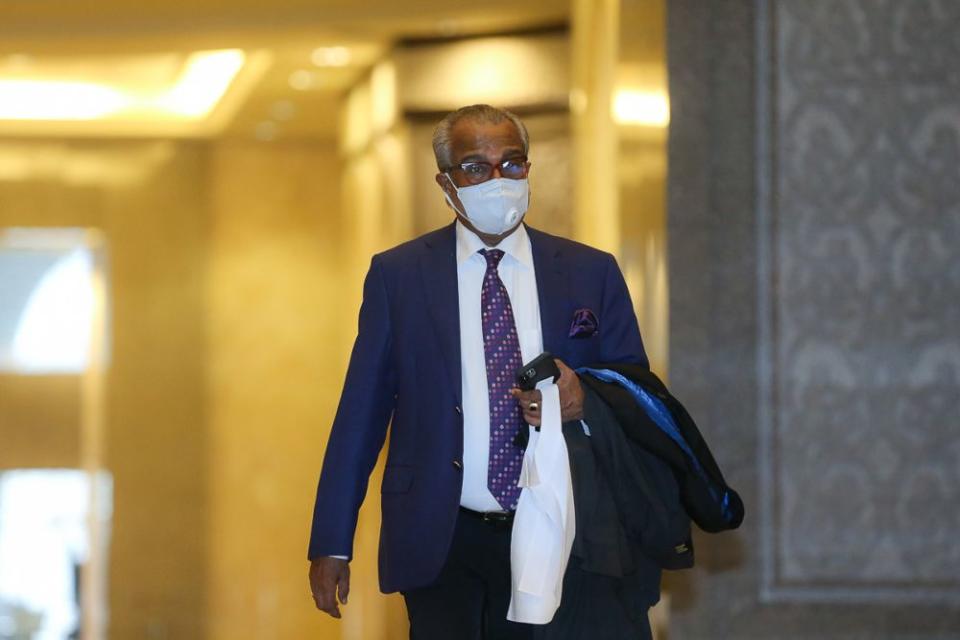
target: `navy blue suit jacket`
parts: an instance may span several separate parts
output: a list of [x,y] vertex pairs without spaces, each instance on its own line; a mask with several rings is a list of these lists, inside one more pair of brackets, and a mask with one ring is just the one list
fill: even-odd
[[[385,593],[425,586],[436,578],[447,556],[457,515],[462,485],[463,430],[458,288],[455,229],[452,224],[374,256],[365,280],[358,332],[329,440],[318,485],[308,556],[351,555],[358,512],[365,495],[370,474],[390,428],[390,439],[382,487],[382,516],[379,557],[380,588]],[[626,284],[613,256],[588,246],[528,228],[536,276],[544,348],[574,368],[597,362],[626,362],[648,364]],[[598,320],[598,331],[590,337],[569,337],[576,309],[592,309]]]

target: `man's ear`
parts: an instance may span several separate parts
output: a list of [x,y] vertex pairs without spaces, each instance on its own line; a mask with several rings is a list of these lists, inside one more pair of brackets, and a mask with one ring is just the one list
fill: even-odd
[[459,202],[456,190],[449,176],[444,173],[440,172],[435,175],[436,182],[447,196],[445,200],[446,205],[459,216],[459,212],[451,202]]
[[444,192],[451,196],[457,195],[452,186],[449,178],[446,174],[442,172],[438,172],[435,176],[435,180]]

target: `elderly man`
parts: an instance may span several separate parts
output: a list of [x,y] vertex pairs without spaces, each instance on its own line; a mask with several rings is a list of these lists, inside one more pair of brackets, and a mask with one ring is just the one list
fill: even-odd
[[539,394],[514,388],[515,370],[545,350],[556,356],[561,373],[558,384],[563,422],[582,418],[584,393],[574,368],[595,362],[648,364],[623,276],[612,255],[530,228],[522,222],[530,201],[527,129],[515,114],[487,105],[473,105],[447,115],[435,130],[433,145],[439,171],[435,179],[456,217],[454,223],[374,256],[365,282],[357,336],[320,476],[309,548],[311,590],[318,608],[337,618],[347,600],[354,531],[370,473],[385,440],[388,423],[392,425],[382,490],[382,519],[379,564],[380,587],[384,593],[403,592],[414,639],[531,638],[536,627],[506,620],[511,594],[510,561],[511,523],[518,499],[523,443],[514,437],[526,424],[539,425]]

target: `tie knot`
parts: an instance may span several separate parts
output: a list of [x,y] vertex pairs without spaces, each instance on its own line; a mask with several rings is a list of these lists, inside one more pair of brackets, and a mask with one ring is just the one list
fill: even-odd
[[504,251],[497,249],[481,249],[479,252],[484,256],[487,262],[488,269],[496,269],[504,255]]

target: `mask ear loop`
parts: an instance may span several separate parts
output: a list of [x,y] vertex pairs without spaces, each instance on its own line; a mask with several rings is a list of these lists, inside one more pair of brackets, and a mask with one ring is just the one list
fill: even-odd
[[[450,196],[446,190],[444,190],[444,196],[448,203],[455,212],[465,217],[465,218],[469,218],[466,213],[459,210],[454,204]],[[450,185],[459,195],[459,189],[453,181],[451,176],[446,171],[442,174],[447,178]]]

